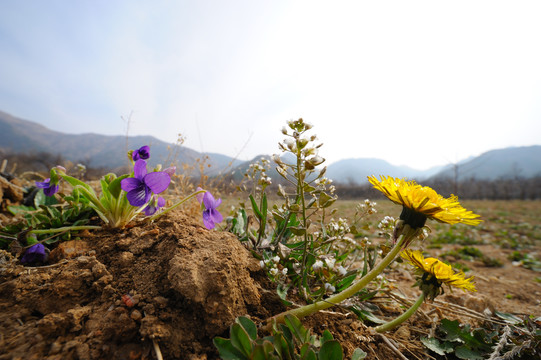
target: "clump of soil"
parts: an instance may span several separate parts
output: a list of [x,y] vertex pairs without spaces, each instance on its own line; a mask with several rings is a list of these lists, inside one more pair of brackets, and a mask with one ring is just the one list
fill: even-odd
[[282,310],[278,301],[261,296],[262,288],[257,279],[265,279],[258,263],[233,235],[224,232],[208,231],[195,220],[177,212],[151,224],[120,231],[102,231],[83,234],[82,239],[63,243],[50,254],[58,263],[41,267],[22,267],[5,251],[0,257],[0,306],[3,310],[0,316],[0,336],[1,359],[147,359],[154,358],[153,340],[157,342],[165,358],[217,358],[211,338],[227,332],[229,326],[237,316],[248,315],[264,318]]

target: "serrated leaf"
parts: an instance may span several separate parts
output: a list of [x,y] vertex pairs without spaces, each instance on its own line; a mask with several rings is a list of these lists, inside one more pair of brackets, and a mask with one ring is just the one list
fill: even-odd
[[458,347],[455,350],[455,354],[458,358],[462,359],[471,360],[481,360],[484,358],[478,352],[474,351],[463,345]]
[[319,351],[318,356],[319,360],[341,360],[343,357],[343,351],[341,346],[339,342],[335,340],[331,340],[325,342],[321,347]]
[[457,320],[451,321],[445,318],[444,317],[441,321],[440,329],[444,332],[446,333],[446,338],[445,336],[444,340],[451,341],[456,341],[463,342],[461,336],[463,332],[458,321]]
[[421,341],[425,346],[426,347],[439,355],[444,355],[453,351],[454,348],[452,344],[447,342],[441,342],[437,339],[435,338],[431,338],[421,337]]

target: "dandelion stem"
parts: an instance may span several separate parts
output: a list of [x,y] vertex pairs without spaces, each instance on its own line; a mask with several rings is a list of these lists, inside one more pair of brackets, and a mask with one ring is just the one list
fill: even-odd
[[374,329],[380,333],[391,330],[397,326],[401,324],[412,316],[424,301],[425,295],[423,291],[417,300],[408,310],[398,317],[393,320],[379,326]]
[[285,315],[290,314],[295,316],[300,319],[327,308],[336,305],[360,291],[378,275],[392,262],[402,249],[402,245],[406,242],[411,241],[409,233],[403,236],[399,239],[391,250],[380,263],[363,277],[346,289],[341,292],[323,300],[284,312],[269,319],[266,322],[265,328],[270,328],[273,320],[280,322],[284,322]]

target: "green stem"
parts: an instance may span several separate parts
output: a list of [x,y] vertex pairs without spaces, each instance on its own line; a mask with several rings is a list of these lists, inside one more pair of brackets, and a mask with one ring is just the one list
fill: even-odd
[[306,218],[306,211],[304,193],[304,181],[305,175],[302,168],[302,154],[299,146],[299,142],[297,139],[297,168],[296,172],[297,178],[297,193],[300,198],[302,211],[302,217],[304,232],[304,243],[303,256],[302,260],[301,269],[302,279],[299,285],[299,289],[302,295],[305,299],[307,298],[305,290],[307,286],[306,281],[306,273],[305,269],[308,250],[308,232]]
[[425,295],[423,291],[417,300],[408,310],[398,317],[393,320],[379,326],[374,329],[380,333],[394,329],[397,326],[401,324],[413,315],[420,306],[425,300]]
[[104,227],[100,226],[85,225],[81,225],[79,226],[70,226],[57,228],[40,230],[32,230],[28,233],[40,234],[44,234],[61,232],[68,231],[92,230],[102,229]]
[[316,312],[330,307],[336,305],[360,291],[378,275],[392,262],[402,249],[402,246],[409,237],[406,235],[400,238],[391,250],[380,263],[363,277],[346,289],[341,292],[323,300],[281,313],[267,320],[266,328],[270,327],[273,319],[278,322],[283,322],[286,314],[291,314],[300,319]]
[[181,200],[175,204],[168,208],[148,218],[148,221],[153,221],[159,217],[179,206],[183,204],[183,203],[199,194],[204,193],[207,191],[205,190],[200,190],[193,193],[187,197]]

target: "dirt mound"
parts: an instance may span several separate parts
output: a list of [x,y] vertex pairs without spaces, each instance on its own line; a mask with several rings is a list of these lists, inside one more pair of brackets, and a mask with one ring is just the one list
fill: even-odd
[[64,243],[51,253],[59,262],[48,266],[32,268],[20,266],[6,251],[0,257],[0,287],[1,359],[153,359],[152,340],[156,340],[165,358],[217,358],[217,353],[212,344],[212,338],[225,332],[237,316],[249,314],[255,317],[268,317],[273,306],[279,306],[279,302],[270,305],[262,303],[261,286],[254,278],[266,279],[257,262],[234,236],[224,232],[208,231],[195,220],[176,212],[155,223],[120,231],[104,231],[84,234],[81,240]]

